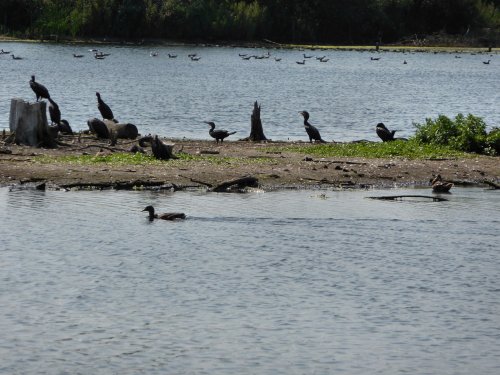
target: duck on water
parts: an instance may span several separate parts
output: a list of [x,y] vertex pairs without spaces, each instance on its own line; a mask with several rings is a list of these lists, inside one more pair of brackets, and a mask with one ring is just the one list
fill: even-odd
[[172,221],[175,220],[179,219],[181,220],[186,218],[186,215],[183,213],[166,213],[156,214],[153,206],[149,205],[149,206],[145,207],[143,211],[148,211],[149,213],[149,220],[152,221],[155,219],[168,220]]

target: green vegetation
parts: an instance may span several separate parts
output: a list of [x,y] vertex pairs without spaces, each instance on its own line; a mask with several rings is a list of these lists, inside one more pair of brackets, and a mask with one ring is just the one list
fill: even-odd
[[459,114],[453,120],[441,114],[436,120],[428,118],[424,124],[414,124],[417,129],[415,136],[415,140],[420,144],[449,147],[454,150],[484,154],[494,155],[500,153],[500,132],[498,128],[493,129],[488,135],[486,129],[486,125],[482,118],[470,114],[466,116]]
[[0,33],[15,35],[26,35],[33,38],[50,35],[82,37],[155,38],[190,40],[261,40],[265,38],[281,42],[308,43],[369,44],[391,42],[407,38],[418,45],[425,34],[443,33],[480,38],[484,44],[494,43],[498,38],[500,23],[500,0],[272,0],[47,0],[1,0],[0,5]]
[[[48,163],[59,162],[71,164],[86,165],[98,164],[123,165],[160,165],[167,162],[159,160],[150,155],[139,153],[132,154],[132,153],[117,152],[104,155],[80,155],[58,156],[42,156],[34,159],[41,163]],[[179,158],[170,160],[166,163],[200,162],[217,165],[232,164],[257,164],[270,162],[273,159],[266,157],[251,158],[229,157],[223,157],[208,155],[193,155],[181,152],[175,155]]]
[[468,154],[442,146],[420,144],[415,140],[404,141],[399,140],[392,142],[370,142],[348,143],[324,144],[317,144],[309,146],[299,145],[287,146],[279,148],[280,151],[298,152],[316,157],[351,157],[374,158],[389,158],[398,157],[410,159],[430,159],[435,158],[468,157]]

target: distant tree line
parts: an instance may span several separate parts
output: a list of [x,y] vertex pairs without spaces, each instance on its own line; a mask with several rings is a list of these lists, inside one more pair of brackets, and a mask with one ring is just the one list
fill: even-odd
[[56,35],[78,37],[154,38],[189,40],[236,40],[251,41],[269,39],[279,42],[336,43],[359,43],[392,42],[412,35],[427,35],[438,32],[461,35],[488,30],[498,33],[500,26],[500,0],[217,0],[0,0],[0,33],[16,35],[21,34],[36,38],[45,35]]

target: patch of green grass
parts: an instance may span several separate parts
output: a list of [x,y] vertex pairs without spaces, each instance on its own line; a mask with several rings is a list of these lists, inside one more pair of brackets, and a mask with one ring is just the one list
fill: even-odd
[[49,164],[53,162],[59,162],[71,164],[85,165],[100,164],[123,165],[157,165],[165,163],[179,164],[189,162],[202,162],[216,165],[233,164],[261,164],[270,162],[272,159],[267,157],[251,158],[229,157],[224,157],[212,155],[194,155],[180,152],[176,155],[178,159],[172,159],[168,161],[159,160],[150,155],[138,153],[134,154],[130,153],[114,153],[103,155],[81,155],[59,156],[41,156],[34,159],[40,163]]
[[341,143],[333,144],[296,145],[281,147],[279,151],[297,152],[318,157],[352,157],[375,158],[387,158],[398,157],[412,159],[444,158],[455,157],[470,157],[469,154],[451,149],[446,147],[433,145],[423,145],[413,140],[408,141],[380,142]]

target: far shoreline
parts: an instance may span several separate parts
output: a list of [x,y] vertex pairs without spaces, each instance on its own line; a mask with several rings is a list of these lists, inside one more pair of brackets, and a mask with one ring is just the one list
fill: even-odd
[[481,53],[489,53],[496,54],[500,53],[500,48],[471,45],[412,45],[393,43],[380,45],[378,49],[375,45],[347,45],[311,44],[279,43],[268,40],[258,41],[215,41],[211,42],[203,41],[189,41],[157,39],[132,40],[112,38],[71,38],[65,37],[59,38],[55,36],[48,38],[39,38],[35,39],[14,37],[0,34],[0,43],[40,43],[55,44],[78,45],[108,45],[131,46],[193,46],[216,47],[239,48],[288,49],[296,49],[342,51],[349,51],[394,52],[424,52],[447,53],[466,53],[470,52]]

